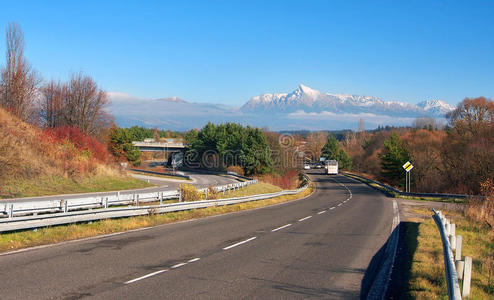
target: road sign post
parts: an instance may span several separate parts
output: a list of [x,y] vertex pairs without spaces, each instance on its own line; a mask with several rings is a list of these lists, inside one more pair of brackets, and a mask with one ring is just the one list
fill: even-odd
[[405,191],[408,193],[410,193],[410,187],[411,179],[410,172],[413,168],[414,166],[408,161],[402,166],[406,173],[406,187]]

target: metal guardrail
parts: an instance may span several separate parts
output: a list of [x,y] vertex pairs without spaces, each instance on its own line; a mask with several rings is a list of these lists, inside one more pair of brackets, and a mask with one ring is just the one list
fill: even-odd
[[[108,208],[112,206],[133,205],[139,206],[140,203],[163,201],[169,199],[180,198],[180,194],[178,190],[164,190],[157,192],[127,194],[121,194],[118,192],[113,195],[104,197],[96,196],[85,197],[69,199],[51,200],[41,200],[26,202],[8,202],[0,204],[0,225],[2,221],[2,217],[12,218],[25,215],[33,214],[56,213],[98,208]],[[251,180],[242,182],[212,187],[217,192],[224,192],[241,188],[258,182],[255,180]],[[205,194],[208,188],[198,189]]]
[[[126,195],[117,195],[101,198],[92,197],[63,200],[55,200],[36,202],[8,203],[0,205],[0,214],[5,215],[0,220],[0,232],[28,229],[49,226],[91,221],[112,218],[126,217],[178,211],[215,206],[229,205],[244,202],[267,199],[284,195],[296,194],[306,189],[310,183],[308,181],[304,186],[298,189],[258,195],[230,198],[163,204],[163,200],[169,198],[180,198],[180,193],[176,191],[167,191]],[[257,179],[248,181],[213,187],[218,192],[225,193],[232,190],[256,183]],[[160,204],[143,206],[139,203],[160,201]],[[205,193],[209,189],[199,189]],[[126,207],[121,206],[127,204],[133,205]]]
[[[451,223],[441,212],[433,209],[434,215],[432,216],[437,225],[440,232],[443,248],[444,259],[446,279],[448,290],[448,297],[452,300],[459,300],[470,295],[471,274],[472,266],[472,261],[471,257],[465,257],[465,261],[461,261],[462,239],[462,235],[456,235],[456,225]],[[463,290],[461,295],[460,291],[459,278],[463,280]],[[453,250],[455,250],[455,255],[453,255]]]
[[458,300],[461,299],[460,288],[458,278],[454,261],[452,248],[449,240],[447,236],[445,225],[443,221],[443,216],[439,213],[433,209],[434,213],[433,218],[437,225],[439,229],[442,241],[443,246],[445,269],[449,300],[450,299]]
[[401,191],[395,188],[390,186],[363,176],[359,175],[349,172],[341,172],[345,175],[356,177],[362,180],[365,180],[371,182],[380,186],[380,187],[392,192],[398,194],[402,196],[428,197],[449,198],[455,198],[464,199],[468,197],[469,197],[469,195],[459,194],[453,194],[431,193],[410,193]]

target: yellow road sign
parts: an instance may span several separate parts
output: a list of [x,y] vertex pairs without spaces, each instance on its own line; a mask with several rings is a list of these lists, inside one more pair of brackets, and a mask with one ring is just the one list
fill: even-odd
[[413,169],[414,166],[408,161],[409,162],[406,162],[402,167],[407,171],[405,172],[409,172],[412,168]]

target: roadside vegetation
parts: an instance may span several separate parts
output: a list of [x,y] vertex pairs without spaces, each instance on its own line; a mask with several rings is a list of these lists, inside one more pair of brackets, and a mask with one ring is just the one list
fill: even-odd
[[[415,208],[414,212],[424,217],[424,219],[417,219],[418,227],[412,226],[407,226],[408,260],[410,264],[408,288],[403,298],[410,299],[447,299],[447,287],[445,277],[443,254],[441,238],[437,226],[431,217],[432,213],[429,209],[421,208]],[[471,297],[468,299],[492,299],[494,295],[494,231],[485,223],[466,217],[462,211],[442,211],[456,226],[456,233],[463,236],[463,245],[462,256],[472,256],[473,261]]]
[[438,124],[435,119],[420,118],[415,121],[413,127],[407,128],[382,128],[372,131],[364,131],[357,133],[350,133],[342,140],[342,144],[353,160],[353,171],[404,190],[405,182],[405,172],[401,166],[408,160],[414,165],[411,175],[412,185],[412,192],[427,193],[449,193],[479,195],[481,191],[481,184],[489,179],[494,180],[494,169],[488,167],[494,163],[494,101],[482,97],[465,99],[458,105],[456,109],[447,115],[448,125]]
[[[35,230],[23,231],[8,233],[4,233],[0,235],[0,252],[4,252],[29,247],[44,245],[107,234],[121,232],[135,229],[155,226],[180,221],[195,219],[222,214],[263,207],[306,197],[312,193],[314,186],[311,184],[306,190],[294,195],[287,195],[274,198],[243,203],[234,205],[213,207],[161,214],[153,214],[151,210],[149,215],[145,216],[134,217],[118,219],[108,219],[89,223],[75,224],[43,228]],[[268,191],[279,190],[275,187],[269,187],[266,185],[257,186],[252,184],[250,193],[256,194],[261,191]],[[242,195],[246,195],[248,191],[244,190]]]
[[0,198],[11,198],[32,197],[69,194],[86,193],[103,192],[127,190],[139,188],[144,188],[154,186],[142,180],[135,179],[121,174],[107,174],[109,173],[74,179],[59,176],[45,177],[40,177],[33,179],[10,183],[5,183],[2,188],[3,194],[0,195]]
[[123,189],[141,188],[151,185],[132,178],[125,173],[115,164],[105,146],[96,139],[84,133],[78,127],[63,127],[42,129],[24,122],[13,116],[0,108],[0,198],[24,197],[59,194],[118,190]]
[[[211,186],[208,190],[207,200],[216,199],[220,199],[238,197],[248,196],[262,194],[272,193],[281,191],[282,189],[276,186],[263,182],[259,182],[259,183],[246,186],[242,188],[234,190],[225,191],[225,193],[216,191]],[[206,194],[200,191],[191,184],[181,184],[179,188],[182,195],[182,201],[191,201],[206,200]]]

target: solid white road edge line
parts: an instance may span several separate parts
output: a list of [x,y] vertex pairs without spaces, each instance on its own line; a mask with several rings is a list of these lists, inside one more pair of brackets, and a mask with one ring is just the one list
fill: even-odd
[[226,247],[222,249],[224,250],[228,250],[235,247],[248,242],[253,240],[257,238],[258,237],[252,237],[248,239],[237,243]]
[[181,263],[177,264],[171,267],[171,269],[173,269],[181,267],[187,264],[188,263]]
[[280,227],[273,229],[272,232],[275,232],[279,230],[283,229],[292,225],[293,224],[288,224],[284,225]]
[[133,283],[140,280],[156,275],[161,273],[166,272],[169,270],[167,269],[163,269],[165,270],[160,270],[143,276],[136,278],[132,280],[130,280],[124,283],[124,284],[128,284]]

